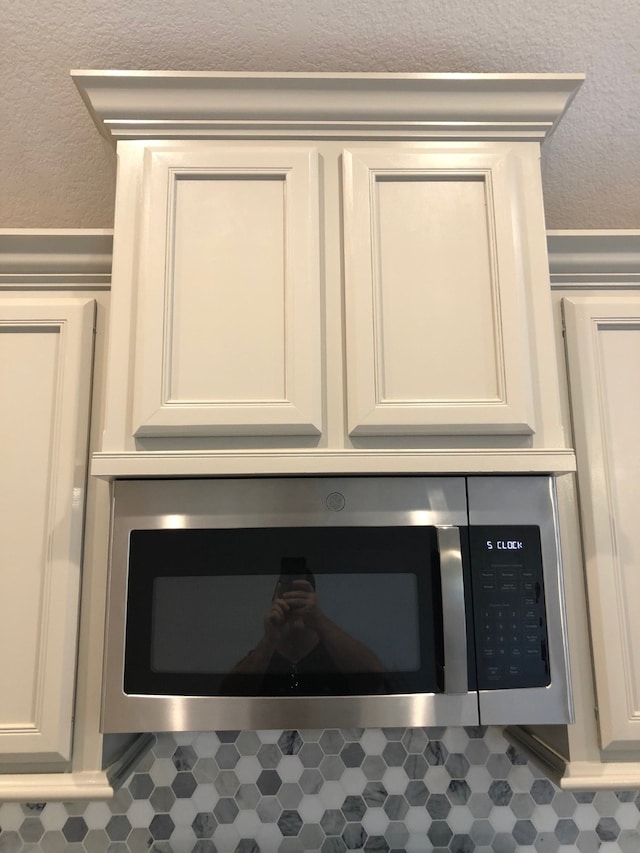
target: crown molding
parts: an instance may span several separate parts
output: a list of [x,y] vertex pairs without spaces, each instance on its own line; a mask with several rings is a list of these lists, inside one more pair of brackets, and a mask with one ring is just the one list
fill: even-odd
[[113,232],[109,229],[69,229],[51,230],[19,229],[14,230],[0,229],[0,287],[51,286],[109,286],[111,279],[111,265],[113,241]]
[[576,284],[596,287],[610,285],[636,289],[640,282],[640,230],[598,230],[575,231],[548,231],[547,235],[550,275],[552,286],[559,288]]
[[550,134],[582,84],[584,74],[424,74],[268,73],[76,70],[70,73],[98,128],[112,143],[127,139],[232,138],[252,137],[339,138],[475,139],[501,139],[542,140]]

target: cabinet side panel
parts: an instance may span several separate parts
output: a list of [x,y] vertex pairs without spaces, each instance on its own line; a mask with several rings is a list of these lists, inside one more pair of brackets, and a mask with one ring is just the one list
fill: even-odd
[[2,489],[0,495],[0,540],[3,544],[0,565],[0,584],[3,591],[0,600],[0,679],[4,685],[0,707],[0,729],[34,729],[38,724],[37,694],[42,662],[40,658],[40,622],[47,577],[51,571],[48,537],[50,506],[51,469],[54,452],[52,443],[55,411],[56,370],[60,338],[57,327],[12,326],[0,329],[0,405],[0,445],[3,449]]
[[374,285],[377,308],[376,324],[378,331],[378,399],[384,402],[498,400],[501,395],[501,370],[496,358],[500,352],[495,343],[497,334],[494,305],[494,287],[486,213],[487,205],[485,181],[479,179],[418,178],[411,180],[377,179],[375,193],[377,264]]
[[176,181],[172,269],[169,274],[168,387],[166,393],[169,402],[209,402],[259,400],[284,400],[286,396],[284,341],[285,237],[285,181],[282,176],[252,179],[247,176],[229,177],[220,176],[191,180],[185,176]]

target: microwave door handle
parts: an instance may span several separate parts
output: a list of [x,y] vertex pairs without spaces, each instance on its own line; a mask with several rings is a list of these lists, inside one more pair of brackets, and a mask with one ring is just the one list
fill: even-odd
[[463,571],[459,528],[454,526],[436,526],[440,563],[443,621],[444,659],[444,694],[462,694],[468,692],[466,615],[465,608]]

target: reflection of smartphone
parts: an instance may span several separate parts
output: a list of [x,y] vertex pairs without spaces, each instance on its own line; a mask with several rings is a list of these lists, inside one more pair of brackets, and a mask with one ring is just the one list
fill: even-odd
[[295,586],[294,585],[294,581],[301,580],[305,580],[307,576],[299,575],[288,575],[285,577],[280,579],[280,591],[281,593],[293,591],[300,588]]
[[295,590],[294,581],[299,580],[307,580],[309,575],[305,557],[283,557],[281,560],[281,574],[279,582],[280,593],[289,592]]

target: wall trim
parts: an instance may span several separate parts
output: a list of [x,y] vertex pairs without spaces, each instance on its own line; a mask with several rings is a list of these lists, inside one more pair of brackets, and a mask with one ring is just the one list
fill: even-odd
[[573,284],[583,289],[588,286],[600,289],[613,286],[624,289],[637,289],[640,284],[640,230],[573,230],[561,231],[547,231],[547,243],[552,289],[565,289]]
[[71,289],[75,287],[104,289],[110,285],[113,241],[113,230],[107,229],[0,229],[0,289],[9,289],[34,287],[40,289],[44,287]]

